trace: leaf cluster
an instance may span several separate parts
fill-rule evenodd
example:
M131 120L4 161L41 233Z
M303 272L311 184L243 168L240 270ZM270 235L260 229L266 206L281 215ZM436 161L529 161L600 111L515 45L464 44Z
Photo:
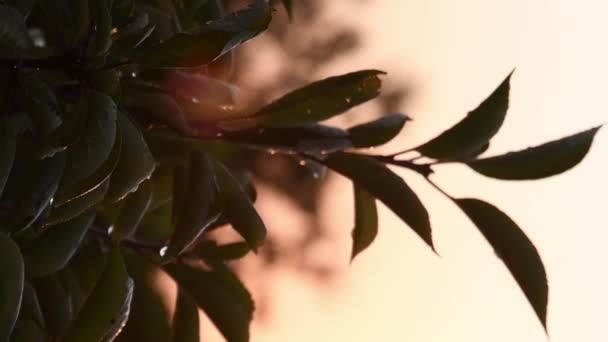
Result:
M262 151L292 155L294 162L320 170L329 168L353 181L355 208L352 258L370 246L378 231L377 200L387 206L432 249L433 245L429 213L412 188L387 166L407 168L430 182L436 164L461 162L484 176L510 180L539 179L566 171L584 158L598 128L525 150L487 158L479 157L499 130L507 113L510 76L485 100L456 125L415 149L423 159L402 159L403 152L390 155L363 154L359 149L384 145L399 134L409 118L399 113L345 129L319 123L379 96L383 71L363 70L319 80L287 94L261 108L244 112L235 109L235 86L229 83L233 49L265 31L274 13L268 1L260 0L237 12L224 15L220 1L204 0L0 0L0 263L3 271L0 277L0 341L103 341L199 341L198 308L202 309L228 341L247 341L254 310L253 300L228 263L260 248L266 237L266 226L253 205L257 193L247 172L232 165L234 158ZM508 267L544 325L548 292L544 267L536 249L513 220L492 205L476 199L459 199L448 196L471 219ZM174 314L165 307L166 298L154 280L163 274L173 279L179 290ZM217 243L209 233L226 225L238 233L242 239L226 244ZM290 14L292 1L283 1ZM215 73L217 66L229 73Z

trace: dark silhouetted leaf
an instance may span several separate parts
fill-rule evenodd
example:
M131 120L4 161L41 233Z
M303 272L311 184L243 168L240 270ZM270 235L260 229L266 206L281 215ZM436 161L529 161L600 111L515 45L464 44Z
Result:
M163 271L140 256L135 253L125 252L124 254L125 260L129 274L133 279L136 291L134 292L128 321L120 335L129 341L142 341L157 342L171 341L171 331L169 310L163 301L163 293L161 292L163 285L158 283L158 273Z
M378 119L371 122L355 126L348 129L348 130L353 146L359 148L364 148L382 145L393 139L401 130L409 118L402 114L392 114Z
M91 211L65 223L49 228L39 237L24 247L23 252L26 268L26 273L28 277L38 277L47 275L55 272L65 267L70 259L74 254L86 232L92 223L95 216L93 212Z
M474 110L468 113L466 117L451 128L445 131L435 138L416 149L425 156L437 159L451 159L463 155L469 155L473 151L479 151L481 147L488 143L493 136L498 132L504 121L508 109L509 101L510 80L512 74L510 74L493 93Z
M348 178L349 178L357 185L382 202L406 223L433 249L430 223L427 211L416 195L403 179L393 172L380 162L372 158L367 156L348 153L336 153L329 156L324 162L325 165Z
M15 180L20 189L20 192L17 198L16 212L12 219L11 225L19 230L23 230L31 225L51 203L51 201L57 190L63 173L65 162L65 153L59 153L50 158L26 164L33 169L29 171L31 178L27 177L27 180L18 178L21 175L14 175L14 171L9 178L9 183L13 181L13 176L17 177ZM22 171L15 168L16 173ZM29 183L19 183L26 180Z
M224 204L224 216L233 227L245 240L253 251L256 251L259 246L263 243L266 237L266 228L262 220L253 205L249 197L245 192L238 180L231 174L225 166L218 162L214 162L214 167L218 183L220 189L222 189L221 194Z
M308 124L300 127L276 128L249 129L225 134L226 139L246 145L253 148L291 153L298 152L316 155L322 155L343 150L352 146L351 141L347 132L341 129L317 124Z
M11 6L4 5L0 5L0 46L3 50L2 53L5 54L5 48L8 52L12 52L16 50L24 50L28 48L30 43L24 19L21 13Z
M371 196L368 192L359 188L355 185L354 188L355 212L355 225L352 233L353 243L351 260L353 259L361 252L371 245L375 238L378 231L378 218L376 204L376 199Z
M494 249L496 253L503 261L525 294L541 322L546 329L546 314L548 298L548 288L546 276L542 261L535 247L522 230L508 216L492 205L476 199L457 199L456 202L476 226Z
M364 70L332 77L312 83L302 88L296 90L282 97L261 109L254 115L253 119L268 127L294 127L325 120L342 113L358 105L378 96L381 86L381 82L378 76L386 73L376 70Z
M16 342L35 342L48 341L48 337L37 323L33 321L27 320L23 321L18 321L13 334L11 341Z
M468 162L467 165L476 171L486 176L500 179L517 180L538 179L548 177L562 173L577 165L585 156L589 150L593 141L595 135L600 127L597 127L592 129L538 146L515 152L511 152L503 155L476 160Z
M83 134L80 140L68 149L68 160L66 167L56 199L57 206L86 194L99 186L108 178L113 170L120 155L120 134L117 134L117 107L111 98L104 94L92 91L88 94L87 105L87 120Z
M216 178L212 162L206 155L199 153L193 153L189 175L187 199L178 210L174 231L164 257L165 260L170 260L179 255L182 251L195 242L208 226L216 220L218 215L217 210L213 207L216 203Z
M109 255L103 272L97 281L96 285L84 304L81 310L75 318L61 341L89 341L112 340L120 331L127 321L133 293L133 281L128 275L122 256L118 247L113 247Z
M145 181L140 185L138 190L127 197L125 204L120 215L114 225L112 236L115 240L119 241L123 239L131 237L135 232L148 208L152 199L153 189L153 185L151 181Z
M222 265L219 269L207 271L180 264L170 264L165 267L171 276L175 279L177 283L189 293L227 340L233 342L244 342L249 341L249 326L252 319L254 304L248 292L236 277Z
M21 320L27 320L35 322L39 327L44 327L44 319L39 301L37 296L36 291L33 286L29 283L25 281L23 289L23 293L18 319Z
M120 158L110 180L110 188L106 197L107 202L117 201L124 198L127 194L136 190L140 183L151 176L155 169L156 163L140 131L127 117L123 112L119 112L118 120L123 141Z
M33 7L36 0L7 0L5 2L18 10L26 20L28 17Z
M179 288L178 293L174 317L173 318L173 341L188 342L199 342L199 337L200 331L198 309L194 299L183 288Z
M239 11L221 19L214 21L208 22L191 33L178 33L169 39L148 48L136 51L132 59L137 63L145 66L162 68L169 67L194 67L207 64L239 45L259 34L267 28L271 18L271 11L268 2L264 0L257 0L254 5L244 10Z
M24 284L24 263L19 248L12 239L2 232L0 232L0 270L2 270L0 274L0 298L2 298L0 306L0 339L4 341L8 341L16 321L20 308Z
M84 297L88 297L93 290L98 280L104 269L108 255L103 251L101 246L94 241L83 240L83 242L74 256L69 263L68 268L75 279ZM69 288L66 281L66 289L70 289ZM79 307L84 303L79 303L78 307ZM62 273L67 269L65 267Z
M71 300L57 275L51 275L34 279L33 282L42 311L44 316L45 326L49 333L55 338L64 333L73 317L74 313L72 310Z
M16 136L15 132L7 120L0 120L0 198L12 169L16 151Z

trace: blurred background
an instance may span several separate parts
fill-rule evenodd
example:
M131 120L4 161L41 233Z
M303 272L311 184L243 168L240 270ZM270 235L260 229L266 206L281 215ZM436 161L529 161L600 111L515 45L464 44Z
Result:
M279 4L270 31L245 45L237 54L237 80L244 102L266 102L313 80L361 69L375 68L389 72L384 78L383 96L330 123L344 127L392 112L402 112L414 118L395 141L377 150L381 153L396 151L422 143L455 123L492 92L513 68L510 109L505 123L486 154L492 155L536 145L607 122L608 34L608 3L602 0L503 1L473 0L293 0L295 17L292 24ZM380 232L375 244L349 264L353 221L352 185L332 172L317 180L294 160L265 153L252 162L259 195L256 205L268 225L271 239L258 256L250 256L236 265L256 298L257 308L251 340L263 342L284 341L496 341L547 341L547 336L514 280L467 218L415 174L397 170L418 193L430 212L439 258L384 206L380 210ZM501 182L485 178L455 164L438 168L434 180L456 197L478 197L498 206L518 223L537 247L546 265L550 289L548 327L551 341L608 341L605 309L608 305L608 225L605 217L608 168L608 133L600 131L588 156L578 167L560 176L536 182ZM204 321L202 328L207 341L222 341L211 323ZM231 7L243 6L243 1L232 1Z

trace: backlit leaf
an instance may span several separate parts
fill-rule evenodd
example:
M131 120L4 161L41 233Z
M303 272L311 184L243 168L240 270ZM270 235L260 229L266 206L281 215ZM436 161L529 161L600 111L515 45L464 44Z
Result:
M218 162L214 162L214 168L217 179L224 205L223 215L233 227L247 242L252 250L256 251L259 246L263 243L266 237L266 228L262 220L253 205L249 197L246 193L237 179L228 170L225 166Z
M348 131L351 140L354 147L361 148L372 147L382 145L393 139L401 130L409 118L402 114L393 114L391 115L385 116L371 122L366 123L349 128Z
M510 80L512 74L509 75L494 92L475 109L467 114L467 116L451 128L445 131L435 138L416 149L425 156L437 159L452 159L457 158L463 155L469 156L472 151L478 151L483 146L487 144L494 135L498 132L504 121L508 109L509 101Z
M354 183L382 202L406 223L433 249L430 223L428 214L425 208L414 192L405 182L401 177L391 171L382 163L372 158L367 156L348 153L337 153L329 155L323 162L325 165L346 177L351 179Z
M476 199L457 199L456 202L467 215L494 249L496 253L503 261L523 291L542 324L546 327L546 315L548 296L548 286L544 267L541 259L535 247L516 223L500 210L492 205Z
M592 129L538 146L519 151L507 153L508 154L471 161L466 164L477 172L492 178L511 180L521 180L545 178L562 173L577 165L585 156L589 150L593 141L595 135L600 127L597 127Z
M376 204L376 199L374 198L366 191L354 186L355 214L355 225L352 233L353 243L352 253L351 259L353 259L361 252L371 245L377 235L378 229L378 218Z

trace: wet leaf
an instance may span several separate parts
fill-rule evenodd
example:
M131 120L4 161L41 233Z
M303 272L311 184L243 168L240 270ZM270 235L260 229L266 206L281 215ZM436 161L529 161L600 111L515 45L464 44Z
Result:
M479 151L481 147L487 144L494 135L498 132L504 121L508 109L509 101L510 80L512 74L509 75L494 92L475 109L467 114L465 118L449 129L445 131L435 138L416 149L425 156L437 159L453 159L463 155L469 156L472 151Z
M548 298L548 286L544 267L541 259L535 247L525 234L512 219L491 204L475 199L457 199L456 202L467 215L494 249L496 253L503 261L523 291L542 324L546 329L546 314Z
M295 127L328 119L344 112L379 95L381 82L378 76L386 73L376 70L363 70L339 76L330 77L310 84L294 91L282 97L259 110L252 118L263 125L269 127Z
M511 180L527 180L544 178L559 174L568 170L581 162L589 150L593 141L595 135L600 128L600 126L592 129L557 140L546 143L538 146L515 152L511 152L503 155L470 161L466 164L477 172L492 178Z

